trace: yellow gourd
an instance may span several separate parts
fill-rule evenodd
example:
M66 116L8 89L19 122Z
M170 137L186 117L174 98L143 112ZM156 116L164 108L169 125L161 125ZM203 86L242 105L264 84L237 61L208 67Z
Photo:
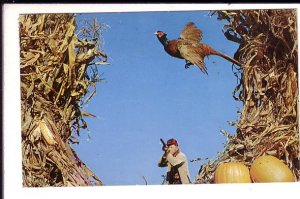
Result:
M253 164L251 166L250 171L250 175L254 183L255 182L294 182L295 178L292 172L286 164L285 164L277 158L273 156L267 155L258 158L254 160Z
M251 180L248 167L241 163L237 162L231 162L227 163L223 163L218 166L215 172L215 180L214 178L215 183L251 183Z

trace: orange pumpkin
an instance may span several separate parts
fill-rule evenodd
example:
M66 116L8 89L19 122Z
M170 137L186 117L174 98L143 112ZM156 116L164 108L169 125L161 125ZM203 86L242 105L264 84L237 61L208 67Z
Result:
M241 163L237 162L231 162L227 163L223 163L218 166L215 172L215 180L214 178L215 183L251 183L251 180L248 167Z
M254 183L255 182L294 182L295 178L292 172L288 167L288 166L281 161L277 158L273 156L267 155L258 158L254 160L252 165L251 166L250 171L250 175Z

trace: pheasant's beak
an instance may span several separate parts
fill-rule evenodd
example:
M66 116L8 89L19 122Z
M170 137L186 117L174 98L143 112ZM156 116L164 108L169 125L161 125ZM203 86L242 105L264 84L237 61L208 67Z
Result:
M153 33L156 35L158 35L158 32Z

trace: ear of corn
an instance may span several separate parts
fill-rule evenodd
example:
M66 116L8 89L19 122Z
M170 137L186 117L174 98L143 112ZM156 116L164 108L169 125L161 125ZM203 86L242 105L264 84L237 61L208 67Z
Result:
M39 124L39 127L44 139L45 139L45 140L49 145L53 145L57 143L56 142L53 134L48 127L45 121L43 120L41 120Z

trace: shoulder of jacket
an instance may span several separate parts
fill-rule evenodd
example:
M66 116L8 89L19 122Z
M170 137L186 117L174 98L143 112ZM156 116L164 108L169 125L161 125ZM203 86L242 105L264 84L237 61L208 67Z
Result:
M185 157L186 159L186 155L184 153L180 152L180 154L179 152L177 156Z

